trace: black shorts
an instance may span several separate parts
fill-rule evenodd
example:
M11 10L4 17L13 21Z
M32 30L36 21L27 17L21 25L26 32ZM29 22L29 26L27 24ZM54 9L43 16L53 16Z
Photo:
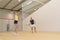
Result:
M14 24L18 24L18 21L16 20L14 20Z

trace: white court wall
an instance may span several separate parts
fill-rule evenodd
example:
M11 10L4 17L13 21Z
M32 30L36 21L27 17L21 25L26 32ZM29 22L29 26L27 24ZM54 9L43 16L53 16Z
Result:
M55 32L60 32L60 0L52 0L46 4L42 7L37 10L37 11L33 13L29 16L23 20L23 30L26 31L32 31L30 30L30 26L29 24L28 26L29 22L31 16L36 22L37 31L42 31Z

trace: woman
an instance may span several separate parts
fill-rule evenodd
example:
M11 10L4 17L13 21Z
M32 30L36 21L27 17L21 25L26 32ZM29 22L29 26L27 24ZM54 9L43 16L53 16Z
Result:
M19 28L18 24L19 18L18 14L19 14L17 10L14 14L14 21L15 27L14 32L17 33L18 33L18 26Z

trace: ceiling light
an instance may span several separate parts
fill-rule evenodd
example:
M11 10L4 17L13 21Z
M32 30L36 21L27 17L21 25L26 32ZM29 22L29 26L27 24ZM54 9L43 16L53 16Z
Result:
M27 5L31 4L33 1L31 1L27 3Z
M20 2L22 0L17 0Z
M38 9L33 9L36 10Z

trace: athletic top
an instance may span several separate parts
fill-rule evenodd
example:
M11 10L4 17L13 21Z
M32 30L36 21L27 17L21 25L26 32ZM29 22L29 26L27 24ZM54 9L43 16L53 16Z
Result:
M15 20L18 20L18 15L15 14Z
M33 19L29 21L31 22L29 23L34 24L34 20Z

